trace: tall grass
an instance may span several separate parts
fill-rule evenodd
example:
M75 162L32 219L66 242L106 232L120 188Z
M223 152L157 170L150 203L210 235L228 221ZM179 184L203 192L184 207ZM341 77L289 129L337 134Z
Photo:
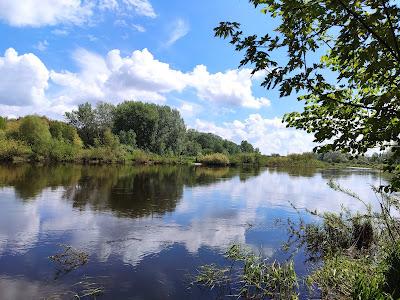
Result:
M226 166L230 164L229 158L224 154L218 153L213 153L215 154L211 154L203 156L198 160L203 164L209 166Z

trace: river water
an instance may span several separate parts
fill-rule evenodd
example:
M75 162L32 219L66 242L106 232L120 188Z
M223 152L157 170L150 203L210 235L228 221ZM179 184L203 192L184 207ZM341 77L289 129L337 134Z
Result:
M287 240L287 231L283 220L299 218L292 206L321 211L340 211L341 204L354 210L363 209L363 204L328 187L327 182L331 179L359 194L362 198L373 202L375 197L370 188L384 183L377 171L349 169L338 170L256 169L187 167L169 166L90 166L68 165L46 166L14 165L0 167L0 299L40 299L44 298L69 299L76 293L82 295L87 287L101 286L105 291L98 299L212 299L221 296L217 290L210 291L191 285L191 274L195 274L200 265L212 263L222 264L226 263L223 256L228 247L234 243L246 245L271 260L283 260L288 255L281 250L281 244ZM68 272L48 257L63 251L63 245L69 245L90 255L87 263ZM303 256L300 252L295 258L296 268L300 276L307 273Z

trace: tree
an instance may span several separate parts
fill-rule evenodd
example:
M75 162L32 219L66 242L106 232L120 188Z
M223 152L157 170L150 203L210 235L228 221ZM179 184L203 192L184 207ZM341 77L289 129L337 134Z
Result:
M77 128L79 135L84 142L85 146L89 146L94 145L95 138L99 139L100 133L96 123L96 116L95 112L90 103L87 102L78 106L78 110L70 112L66 112L65 115L68 123Z
M76 128L86 147L87 146L92 146L95 144L95 140L103 139L103 135L107 129L112 129L114 122L114 114L115 108L112 104L101 102L98 103L94 109L90 103L87 102L79 105L77 110L70 112L66 112L65 115L68 123Z
M140 102L133 102L129 101L121 104L116 107L114 125L114 132L133 130L136 134L136 142L139 148L142 149L151 151L154 145L156 137L156 132L158 124L158 114L154 106Z
M115 133L132 130L136 135L136 143L139 148L145 150L160 154L172 153L179 154L182 152L186 130L185 124L178 111L169 107L146 103L130 101L118 105L115 110L114 129Z
M195 141L187 141L185 146L184 153L186 155L192 156L196 156L201 155L202 151L202 148L200 144Z
M40 155L47 155L51 141L51 135L49 129L48 121L44 118L37 116L31 115L33 116L27 116L22 119L19 129L19 135L20 139L28 144L32 149L35 154Z
M82 141L79 136L76 129L72 126L63 122L54 120L50 120L49 123L49 130L53 139L64 141L70 144L80 147L82 146Z
M254 151L254 147L247 141L245 140L241 142L240 148L242 152L247 153L253 153Z
M130 146L133 148L137 147L136 142L136 133L131 129L127 131L121 130L118 135L120 142L125 145Z
M379 147L384 150L396 145L393 151L393 161L389 161L389 170L399 173L394 161L400 157L399 139L400 133L400 92L398 88L400 81L400 10L396 3L385 0L310 0L249 0L252 4L268 17L276 20L271 24L278 24L271 32L260 36L255 34L246 36L237 22L222 22L215 30L216 37L229 38L237 51L246 51L240 66L251 64L253 74L262 71L266 74L262 85L268 89L278 87L282 96L288 96L294 93L305 103L304 111L285 114L284 121L291 127L302 129L314 134L316 142L323 143L314 150L333 151L338 150L356 156L363 154L370 148ZM400 188L400 176L397 174L392 183L392 189Z
M115 106L109 103L101 102L99 102L96 106L95 111L94 109L95 119L95 123L98 128L99 132L104 132L108 129L112 129L114 124L114 120Z

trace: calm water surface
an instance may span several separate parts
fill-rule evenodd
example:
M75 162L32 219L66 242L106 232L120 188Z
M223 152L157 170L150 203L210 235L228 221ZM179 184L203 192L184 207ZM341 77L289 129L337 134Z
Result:
M316 209L320 211L339 211L341 203L355 210L363 206L347 196L330 189L326 184L330 177L359 194L365 199L375 200L369 186L382 184L379 173L364 170L318 171L263 169L213 169L198 167L150 167L72 166L0 166L0 299L38 299L55 297L68 298L68 291L79 291L80 287L76 283L82 280L99 283L106 289L100 299L210 299L218 297L217 291L210 292L196 287L190 288L188 274L194 274L199 265L210 263L224 263L223 253L233 243L246 244L271 260L284 258L288 255L279 250L281 245L287 239L285 226L276 225L276 219L298 218L290 203L300 208ZM85 251L90 255L89 263L69 273L60 273L56 265L48 257L61 251L60 244L66 244ZM297 272L305 275L304 258L301 254L296 257Z

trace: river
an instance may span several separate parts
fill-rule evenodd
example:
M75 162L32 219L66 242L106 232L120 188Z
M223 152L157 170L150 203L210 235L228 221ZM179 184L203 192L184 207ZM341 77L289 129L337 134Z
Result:
M0 167L0 299L13 299L70 298L75 293L83 293L83 282L101 286L105 291L98 299L211 299L220 296L216 290L211 291L191 285L191 274L195 274L200 265L212 263L225 263L223 255L227 248L234 243L244 244L271 260L283 260L287 255L280 247L287 239L287 229L282 223L289 218L294 220L300 216L292 206L321 211L340 211L341 204L354 210L363 209L363 204L328 187L327 182L331 179L360 195L363 199L375 201L370 186L384 184L378 171L350 169L334 170L253 169L164 166L96 166L62 165L50 166L10 165ZM64 250L61 245L69 245L88 254L89 258L87 263L69 272L65 272L49 257ZM295 258L296 268L300 275L307 273L303 256L300 252Z

